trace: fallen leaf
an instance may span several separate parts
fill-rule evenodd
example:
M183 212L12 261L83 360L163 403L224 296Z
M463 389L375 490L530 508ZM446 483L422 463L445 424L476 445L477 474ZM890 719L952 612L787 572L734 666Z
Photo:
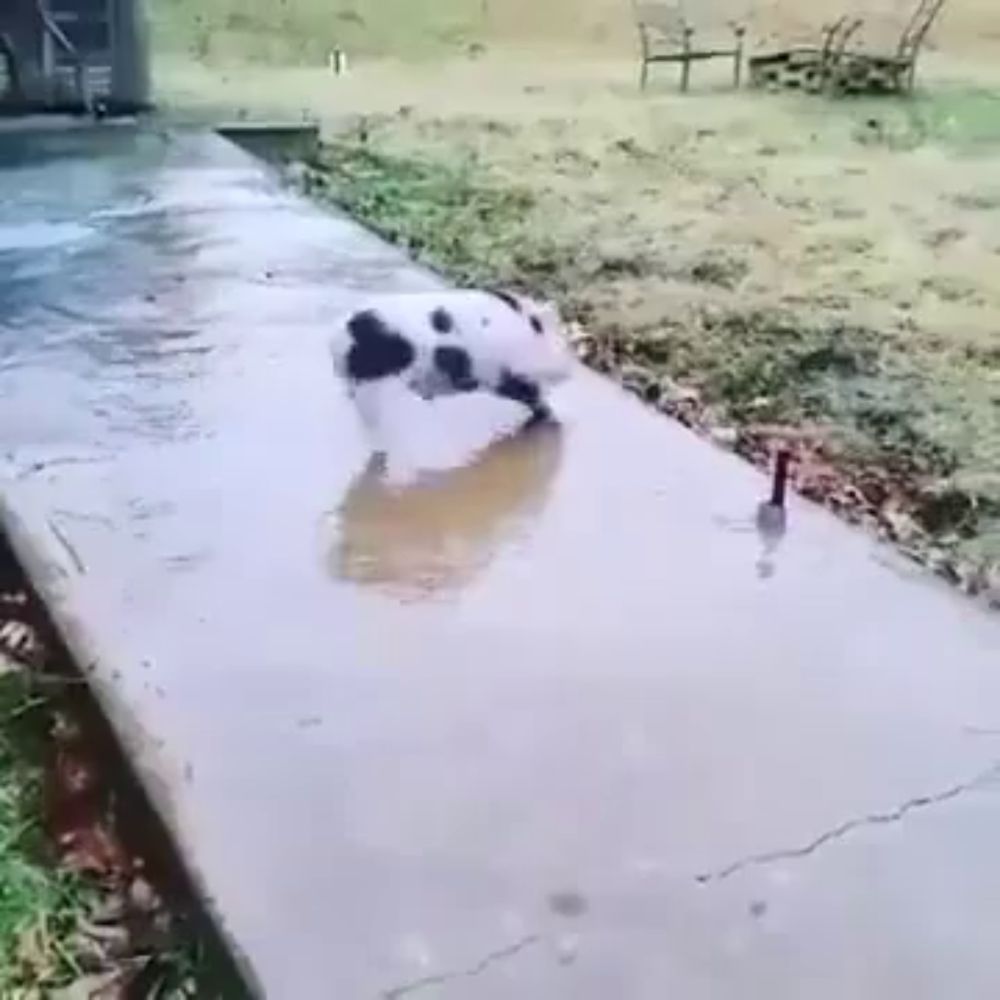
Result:
M115 1000L124 999L126 994L123 974L119 969L107 972L85 976L66 987L56 990L51 993L52 1000Z

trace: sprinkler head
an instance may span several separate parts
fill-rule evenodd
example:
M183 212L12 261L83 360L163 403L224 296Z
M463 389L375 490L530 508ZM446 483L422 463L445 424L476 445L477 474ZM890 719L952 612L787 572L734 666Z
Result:
M781 448L777 454L769 500L761 502L757 511L757 528L764 540L774 540L783 536L786 526L787 516L785 508L791 453L787 448Z
M791 456L789 448L781 448L777 453L772 482L772 489L770 503L777 508L784 509L786 500L787 486Z

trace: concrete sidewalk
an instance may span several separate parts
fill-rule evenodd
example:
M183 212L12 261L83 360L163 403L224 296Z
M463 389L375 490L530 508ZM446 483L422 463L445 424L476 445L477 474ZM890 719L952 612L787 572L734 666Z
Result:
M434 280L358 229L283 192L255 162L211 135L166 136L120 129L3 139L0 149L0 449L5 523L260 993L281 1000L428 997L450 1000L940 999L993 1000L1000 994L1000 865L1000 624L816 509L793 503L789 532L766 574L751 517L766 486L754 470L706 445L593 376L581 375L556 403L566 416L564 431L506 442L472 465L405 492L385 488L330 373L325 346L329 320L364 289L428 287Z

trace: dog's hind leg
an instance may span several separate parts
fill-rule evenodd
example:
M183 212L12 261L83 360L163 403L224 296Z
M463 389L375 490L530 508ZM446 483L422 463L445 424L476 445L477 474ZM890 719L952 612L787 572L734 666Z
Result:
M500 381L494 389L496 395L520 403L529 409L530 413L525 426L530 427L554 420L552 412L543 397L541 389L537 383L508 371L504 373Z

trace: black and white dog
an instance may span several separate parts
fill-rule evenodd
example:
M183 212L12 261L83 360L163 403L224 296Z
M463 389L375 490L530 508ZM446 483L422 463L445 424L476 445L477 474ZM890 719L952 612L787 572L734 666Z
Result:
M393 381L427 400L443 395L481 390L521 403L527 410L527 425L553 419L544 392L569 377L575 361L556 306L502 291L453 290L383 295L367 301L339 322L331 344L335 370L347 383L349 392L367 424L378 419L362 398L364 388Z

